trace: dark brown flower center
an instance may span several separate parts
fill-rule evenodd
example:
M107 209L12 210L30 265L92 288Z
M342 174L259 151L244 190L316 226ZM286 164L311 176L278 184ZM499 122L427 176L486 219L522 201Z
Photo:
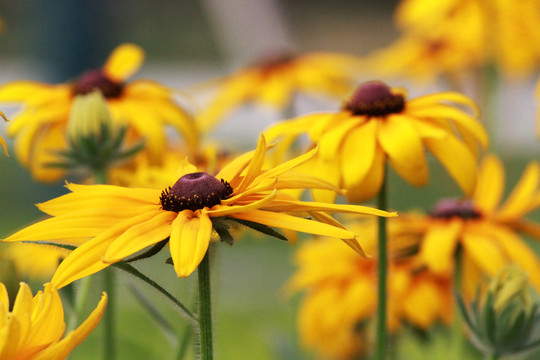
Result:
M392 93L390 87L379 81L370 81L360 85L354 93L350 101L345 104L344 108L350 111L355 115L378 116L384 116L393 113L399 113L405 108L405 100L403 95Z
M121 96L123 90L124 84L114 81L104 74L102 70L92 70L82 74L75 82L72 89L74 95L82 95L87 94L95 90L100 90L105 98L116 98Z
M197 172L184 175L171 187L167 188L161 193L160 200L161 205L164 210L169 211L180 212L187 209L193 211L207 207L211 208L230 196L234 192L230 184L222 179L220 180L209 174L204 172Z
M470 200L461 201L456 199L443 199L436 203L432 210L430 211L429 215L435 218L440 218L449 219L453 217L458 217L464 219L477 219L482 216L481 212L477 209L474 206Z

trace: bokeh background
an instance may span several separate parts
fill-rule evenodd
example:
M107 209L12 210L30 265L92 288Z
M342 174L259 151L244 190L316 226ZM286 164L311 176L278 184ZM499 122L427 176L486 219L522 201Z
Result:
M226 0L181 1L101 0L89 1L51 0L43 1L19 0L0 2L0 16L5 24L0 39L0 83L24 79L53 83L63 82L90 68L100 67L112 49L123 42L139 44L146 52L146 62L135 77L153 79L187 94L199 84L224 75L252 61L261 53L284 49L298 51L333 51L365 56L395 40L398 34L392 20L397 1L317 0ZM295 326L298 297L286 298L281 290L293 271L294 247L274 239L250 236L242 238L234 246L218 245L213 277L216 350L218 359L311 359L300 347ZM160 331L133 291L133 287L154 301L176 333L183 334L186 324L165 299L135 280L120 274L119 323L120 332L119 359L173 359L175 348L181 341L175 334ZM497 111L501 116L496 130L499 153L507 167L507 187L515 184L526 163L540 152L534 132L535 102L533 95L536 76L504 83L500 90ZM15 159L10 140L6 138L11 157L0 156L0 238L41 217L34 205L66 192L61 184L36 184ZM432 161L430 165L431 181L427 189L412 188L395 176L391 177L391 206L399 209L428 208L441 196L455 196L461 193L439 165ZM258 133L277 117L248 108L239 112L236 119L217 128L212 137L240 148L249 148L256 143ZM139 269L158 281L187 304L192 304L194 297L193 279L178 280L173 271L163 271L166 254L136 264ZM449 345L444 336L435 336L431 343L409 333L400 343L401 358L444 358ZM99 359L100 327L71 355L70 359ZM430 92L437 88L438 84L420 84L400 79L390 85L406 86L412 96ZM10 267L1 269L1 280L15 289L19 280ZM99 273L87 302L88 312L97 303L100 291ZM305 108L334 110L340 103L307 103ZM1 108L9 116L16 108ZM42 283L33 281L33 290L37 291ZM5 135L5 124L0 121L0 133ZM373 80L367 72L364 80Z

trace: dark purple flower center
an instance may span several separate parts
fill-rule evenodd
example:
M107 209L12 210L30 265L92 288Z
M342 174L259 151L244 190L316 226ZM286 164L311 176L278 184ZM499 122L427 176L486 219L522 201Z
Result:
M379 81L371 81L362 84L357 88L349 102L345 104L344 108L350 111L355 115L378 116L383 116L394 113L399 113L405 108L405 100L403 95L392 93L390 87Z
M74 82L72 90L74 95L82 95L87 94L95 90L100 90L105 98L117 98L121 96L125 84L114 81L111 79L100 70L92 70L84 73Z
M470 200L461 201L456 199L443 199L437 202L430 212L429 215L435 218L440 218L449 219L453 217L458 217L464 219L477 219L482 216L481 212L475 208Z
M220 180L205 172L197 172L184 175L171 187L167 188L161 193L160 200L161 205L164 210L169 211L180 212L184 210L189 210L194 211L208 207L210 208L221 203L221 201L229 197L234 192L229 183L222 179Z

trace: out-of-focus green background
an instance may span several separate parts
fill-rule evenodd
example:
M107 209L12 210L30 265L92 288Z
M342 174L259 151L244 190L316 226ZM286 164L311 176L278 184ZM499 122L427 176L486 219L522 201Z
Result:
M150 1L106 0L88 1L56 0L42 1L21 0L0 3L0 14L5 25L0 37L0 83L23 79L56 83L72 78L86 69L100 67L112 49L122 42L132 42L144 47L148 58L136 78L152 78L171 87L187 91L195 84L223 75L269 50L291 48L300 51L334 51L363 55L392 42L398 35L391 18L397 1L258 0ZM280 241L248 234L231 247L217 243L213 271L216 359L312 359L313 355L301 351L295 326L299 296L288 298L282 294L282 287L293 272L294 247ZM155 303L178 333L183 333L186 324L165 299L139 281L115 270L119 275L119 359L173 359L179 339L171 339L156 327L154 321L134 297L130 287L136 286ZM499 152L507 166L507 187L513 186L529 160L534 160L539 152L534 135L534 103L532 92L536 77L505 84L500 91L502 101L496 105L504 122L498 123ZM62 184L37 184L17 162L10 142L8 138L10 157L0 156L0 237L6 236L18 229L39 219L41 215L33 205L65 193ZM459 190L438 163L430 161L431 184L425 189L412 188L394 175L390 178L391 207L401 210L416 208L427 209L441 196L460 196ZM194 304L194 279L177 279L172 268L164 263L167 256L165 249L159 256L139 262L136 267L163 285L187 304ZM448 358L450 344L444 329L438 329L430 342L409 332L399 343L399 358ZM268 119L254 111L238 113L244 122L239 136L230 136L239 128L233 123L218 129L212 136L241 148L252 147ZM72 355L71 359L100 359L101 327L94 332ZM92 286L92 291L86 303L88 312L99 300L101 275L96 274ZM406 84L413 95L429 92L438 86L419 86L411 82ZM11 283L21 281L8 272L3 274L2 282ZM9 117L17 108L1 108ZM33 281L33 292L39 290L41 283ZM0 133L5 138L5 124L0 123Z

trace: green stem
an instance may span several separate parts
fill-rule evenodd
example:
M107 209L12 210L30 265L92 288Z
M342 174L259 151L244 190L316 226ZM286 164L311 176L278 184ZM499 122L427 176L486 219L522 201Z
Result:
M212 324L211 307L210 269L210 263L209 259L210 249L209 249L198 267L199 306L199 320L200 350L201 360L213 360Z
M379 217L378 222L378 298L376 330L376 338L375 359L379 360L383 360L385 357L387 337L386 330L386 316L387 294L387 270L388 266L387 253L387 222L385 217ZM387 176L385 176L377 198L377 207L382 210L387 210Z
M104 314L102 319L104 330L103 334L104 338L104 359L109 360L114 360L116 357L116 335L115 316L116 300L115 277L112 268L108 268L103 271L103 287L108 296L107 310Z
M457 301L454 307L454 318L452 328L452 347L455 359L460 359L463 352L464 343L463 332L463 326L462 319L460 315L460 310ZM461 296L462 286L462 255L459 246L455 254L454 277L454 292Z
M107 182L107 173L106 169L93 169L95 184L106 184Z

